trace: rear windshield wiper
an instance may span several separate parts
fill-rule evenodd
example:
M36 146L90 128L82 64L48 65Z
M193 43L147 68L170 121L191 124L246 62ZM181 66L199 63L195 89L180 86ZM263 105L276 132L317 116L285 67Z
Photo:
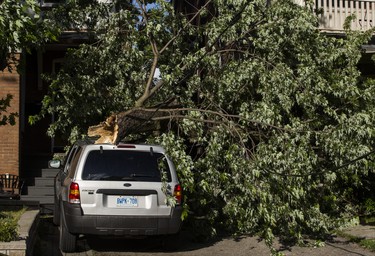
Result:
M139 174L131 174L128 176L123 177L121 176L104 176L99 178L98 180L102 180L117 181L134 181L139 180L136 178L153 178L157 177L155 175Z
M132 173L134 174L130 174L130 177L136 177L134 178L141 177L145 177L154 178L155 176L156 175L145 174L139 173L141 174Z
M104 176L99 179L100 180L108 180L117 181L121 181L122 179L122 177L118 176Z

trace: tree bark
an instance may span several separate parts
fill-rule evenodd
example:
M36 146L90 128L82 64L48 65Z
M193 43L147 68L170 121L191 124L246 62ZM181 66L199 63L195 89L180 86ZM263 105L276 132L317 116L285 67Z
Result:
M163 117L167 118L170 114L164 111L159 111L156 109L151 110L142 108L135 108L127 111L114 114L110 116L103 122L97 125L89 127L88 132L89 137L97 138L95 143L109 143L117 145L122 140L127 136L132 134L151 133L160 130L160 121L154 120L152 118L159 119Z

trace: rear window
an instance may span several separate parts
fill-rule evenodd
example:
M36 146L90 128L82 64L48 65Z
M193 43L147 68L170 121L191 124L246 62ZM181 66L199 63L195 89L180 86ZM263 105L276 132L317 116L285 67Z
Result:
M95 150L89 152L88 156L84 165L82 176L82 180L97 180L120 181L141 181L160 182L162 174L161 168L166 175L167 181L170 182L171 180L170 170L164 155L159 153L134 151L116 150Z

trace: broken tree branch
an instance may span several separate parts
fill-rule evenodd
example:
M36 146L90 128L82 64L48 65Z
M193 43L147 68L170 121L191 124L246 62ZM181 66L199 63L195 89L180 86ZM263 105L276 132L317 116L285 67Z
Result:
M114 114L107 118L107 120L95 126L90 126L88 133L89 137L99 137L96 143L108 143L117 144L127 136L133 134L138 134L144 132L151 132L161 128L158 123L164 120L175 121L186 119L196 122L200 122L213 125L212 127L217 127L221 125L225 126L230 133L234 132L231 136L242 139L244 133L251 133L251 131L245 131L243 126L238 123L242 120L250 123L254 126L252 131L258 131L255 133L261 133L260 127L267 127L274 130L279 130L288 131L287 129L269 124L264 123L254 120L247 119L239 115L234 115L212 110L191 108L168 108L168 105L163 108L134 108L127 111ZM188 114L195 111L203 114L202 118L192 116Z

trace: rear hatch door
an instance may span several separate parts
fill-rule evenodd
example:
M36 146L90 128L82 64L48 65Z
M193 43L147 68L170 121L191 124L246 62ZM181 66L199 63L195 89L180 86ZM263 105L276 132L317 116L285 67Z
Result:
M171 207L167 206L165 202L166 197L162 190L162 181L163 172L166 172L166 180L172 188L170 175L168 166L161 169L160 161L163 161L164 155L161 153L142 151L120 150L93 150L88 153L80 177L77 177L80 189L81 205L84 214L95 215L116 215L159 216L169 216L171 213Z

